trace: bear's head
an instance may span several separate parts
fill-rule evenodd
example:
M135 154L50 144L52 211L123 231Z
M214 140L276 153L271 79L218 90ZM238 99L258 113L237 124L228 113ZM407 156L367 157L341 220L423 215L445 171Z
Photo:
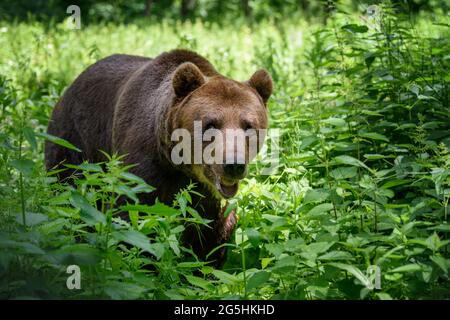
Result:
M172 162L181 167L183 171L189 174L208 187L217 198L229 198L235 195L238 189L239 181L246 176L248 164L260 149L264 140L268 124L267 101L271 95L273 86L271 77L266 70L259 70L252 75L248 81L240 82L218 75L206 76L194 63L184 62L174 72L172 78L172 86L175 98L173 106L168 118L168 128L171 132L171 141L178 144L172 143L171 154Z

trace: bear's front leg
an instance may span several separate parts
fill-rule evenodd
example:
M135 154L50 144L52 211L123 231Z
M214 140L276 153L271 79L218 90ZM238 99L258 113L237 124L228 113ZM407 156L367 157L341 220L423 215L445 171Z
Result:
M212 221L209 226L200 226L199 230L198 227L193 225L187 225L181 240L184 246L191 247L193 251L199 259L206 261L211 261L216 268L220 268L225 263L227 247L221 247L210 254L213 250L229 241L231 237L238 219L234 209L225 217L226 206L223 208L218 207L215 216L210 218Z
M228 242L231 237L233 231L238 219L237 220L236 210L234 209L229 213L227 217L223 217L226 210L226 205L222 210L220 216L222 220L221 226L218 228L221 228L222 239L223 243Z
M224 214L226 210L227 206L224 206L221 211L219 218L214 229L217 235L218 235L216 243L216 247L224 244L229 242L235 227L238 220L235 208L225 217ZM220 267L225 263L226 257L227 247L223 247L216 251L213 257L216 267Z

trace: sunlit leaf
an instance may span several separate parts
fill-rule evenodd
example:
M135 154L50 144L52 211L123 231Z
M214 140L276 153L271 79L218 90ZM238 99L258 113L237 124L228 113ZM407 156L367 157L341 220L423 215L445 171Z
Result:
M80 218L89 225L94 225L97 223L106 224L106 219L105 215L92 206L87 199L77 192L72 190L71 194L70 201L72 205L80 210Z
M248 279L247 284L247 291L257 288L266 283L270 278L270 273L265 271L260 271L256 273L255 273Z
M61 146L73 151L80 152L82 151L71 143L63 139L52 135L47 133L37 133L36 135L40 136L53 143Z

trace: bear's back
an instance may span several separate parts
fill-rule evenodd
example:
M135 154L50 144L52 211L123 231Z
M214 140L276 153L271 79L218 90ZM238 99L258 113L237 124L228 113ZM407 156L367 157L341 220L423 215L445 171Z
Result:
M112 152L111 137L111 129L113 120L114 108L120 94L121 89L133 73L140 68L151 61L153 59L143 57L119 54L115 54L98 61L89 67L79 75L72 85L68 88L61 100L58 107L64 109L64 113L70 113L73 120L74 128L83 142L90 141L82 146L84 157L91 161L102 161L102 156L98 150L102 150L108 152Z

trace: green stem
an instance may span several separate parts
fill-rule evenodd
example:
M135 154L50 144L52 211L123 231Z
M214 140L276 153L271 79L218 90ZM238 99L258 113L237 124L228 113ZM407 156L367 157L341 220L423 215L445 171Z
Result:
M243 244L244 242L244 236L242 231L241 238L241 255L243 272L244 284L244 299L248 298L247 297L247 281L246 268L245 253Z
M26 223L25 204L24 190L23 181L23 175L21 171L19 171L19 186L20 192L21 206L22 216L22 220L24 227L26 227ZM19 139L19 162L22 158L22 152L23 132L23 120L22 123Z
M24 195L23 180L23 175L20 171L19 176L19 184L21 201L22 219L24 227L26 227L26 222L25 205Z
M376 234L378 232L377 223L377 202L376 204L377 199L376 192L377 194L377 189L375 189L374 196L374 229Z

